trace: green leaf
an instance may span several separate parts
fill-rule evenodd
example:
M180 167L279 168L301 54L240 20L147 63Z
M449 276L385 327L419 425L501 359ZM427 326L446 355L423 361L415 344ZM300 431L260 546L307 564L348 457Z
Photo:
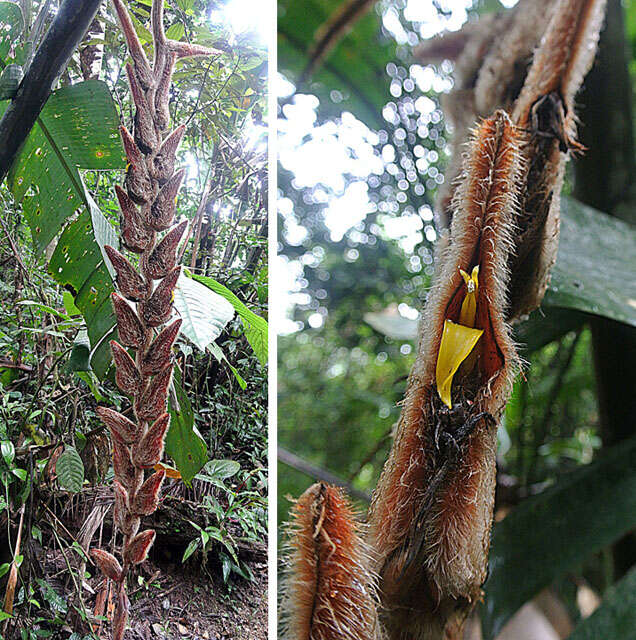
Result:
M208 533L211 538L221 543L229 553L233 560L238 564L238 558L236 554L236 550L229 535L226 530L222 530L216 527L208 527L207 530Z
M84 479L84 466L79 454L75 448L71 446L67 446L58 459L56 463L56 470L58 481L60 487L72 493L76 493L80 491L82 487Z
M16 95L18 87L23 77L23 72L21 67L15 64L11 64L5 67L0 75L0 100L11 99Z
M350 111L372 129L383 129L386 125L381 115L384 105L392 100L389 91L389 82L385 70L387 64L397 60L397 46L393 38L382 36L381 13L371 10L351 25L346 34L327 55L303 90L318 96L321 101L320 112L322 117L339 117L343 111ZM279 70L293 82L297 82L298 77L308 62L308 51L315 41L316 34L324 30L324 26L335 12L342 9L342 0L308 0L301 2L294 0L278 0L278 52ZM329 96L335 90L340 92L342 100L335 102Z
M22 12L19 5L14 2L0 2L0 23L4 26L0 33L0 59L4 62L7 55L14 41L19 37L23 30L24 26L24 22Z
M0 451L3 458L6 464L10 467L15 457L15 449L14 444L10 441L7 440L0 443Z
M0 383L3 387L7 387L19 377L19 373L17 369L11 368L0 367Z
M42 533L40 529L40 528L35 525L34 524L31 528L31 534L34 539L38 540L40 544L43 544L42 537Z
M195 537L188 545L184 552L182 559L183 564L194 552L198 547L200 543L200 539Z
M206 474L215 479L223 480L231 477L240 471L240 463L233 460L211 460L205 464L204 469Z
M108 299L113 287L108 268L104 263L100 244L113 241L114 233L86 190L79 169L105 170L125 168L124 154L118 131L119 118L107 85L103 82L91 80L60 89L51 95L11 169L7 183L16 200L22 203L24 215L30 230L36 252L40 255L53 239L58 237L58 243L48 268L50 276L73 295L74 303L84 316L91 344L95 348L114 327L114 314ZM110 355L105 347L92 355L92 367L98 376L104 376L110 361Z
M184 11L192 10L192 9L194 5L194 0L177 0L177 5Z
M103 402L107 400L101 393L98 385L99 381L93 371L76 371L75 374L77 377L86 383L95 399L98 402Z
M6 574L9 570L10 568L10 564L8 563L2 563L4 564L0 565L0 578Z
M99 246L95 241L90 214L86 210L64 229L49 263L48 272L55 280L74 294L76 305L81 311L87 326L88 336L92 346L113 328L115 320L109 297L113 289L111 277L102 259ZM99 367L94 367L98 376L100 376Z
M68 291L63 291L63 303L68 315L72 317L77 315L81 315L81 311L76 307L72 294Z
M29 306L33 308L38 309L55 316L63 320L70 320L71 318L66 314L60 312L52 307L34 301L28 300L24 300L19 302L16 304L23 306Z
M201 351L205 351L206 347L219 336L221 332L234 315L234 310L231 304L221 296L215 293L205 286L182 274L178 281L174 297L174 305L182 319L181 333L194 343Z
M225 362L232 372L237 380L242 390L246 390L247 384L245 381L240 375L236 369L227 359L222 349L215 343L211 343L208 345L208 349L216 359L220 362Z
M215 280L208 277L191 274L187 272L190 277L204 285L216 293L228 300L240 317L244 327L246 337L252 348L255 354L263 365L267 364L268 354L268 325L266 320L252 311L232 292L226 287Z
M219 555L222 561L222 570L224 583L227 583L232 567L232 562L227 554L221 552Z
M182 39L185 34L185 29L182 23L175 23L166 30L166 37L173 40L178 41Z
M558 339L570 331L578 329L588 318L584 313L569 309L553 307L541 307L530 314L529 318L523 322L514 326L514 339L520 346L519 350L524 357L553 341Z
M240 576L249 581L252 582L255 580L255 576L249 566L243 562L239 561L239 565L232 564L232 570Z
M78 332L78 333L74 341L69 359L68 366L69 371L85 372L90 370L90 365L89 361L90 353L90 343L87 331L83 329Z
M43 579L37 578L36 581L40 587L43 596L54 612L62 614L66 613L68 609L68 605L65 599L61 597L49 583Z
M185 483L189 484L207 461L207 448L204 440L194 425L194 414L187 395L183 389L181 371L175 366L174 385L178 407L176 407L171 397L169 408L171 419L170 426L166 438L166 452L174 461Z
M25 469L19 468L15 468L11 470L11 473L21 480L23 482L25 482L27 478L27 473Z
M130 15L134 28L140 40L144 43L148 43L152 42L152 34L137 18L131 11Z
M583 562L586 558L611 544L636 526L636 439L631 439L603 452L596 461L565 475L556 485L536 496L527 499L507 515L505 519L494 526L490 557L490 575L485 585L486 599L482 611L484 640L495 638L506 622L520 607L557 578Z
M636 279L632 276L636 271L636 227L578 202L566 197L561 199L561 227L558 257L552 272L551 282L544 300L544 306L571 308L602 316L636 326Z
M621 580L605 593L601 606L589 617L582 622L569 637L569 640L595 640L602 638L626 640L636 640L636 568L634 568Z
M99 247L104 264L108 270L113 280L116 278L116 272L112 264L105 251L104 246L107 245L119 250L119 237L112 225L105 217L86 188L82 178L82 185L84 189L84 195L86 199L91 218L95 240Z
M87 441L86 436L77 429L75 431L75 445L79 453L80 452L84 451Z

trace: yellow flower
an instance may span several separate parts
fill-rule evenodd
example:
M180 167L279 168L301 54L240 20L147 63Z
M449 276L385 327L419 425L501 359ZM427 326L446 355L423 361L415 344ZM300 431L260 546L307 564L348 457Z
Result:
M471 275L460 269L460 273L465 281L467 289L467 293L461 307L459 323L467 327L474 327L476 311L476 307L478 288L478 282L479 264L473 268Z
M478 264L472 271L470 276L464 271L459 269L466 283L467 292L461 307L459 324L445 319L436 367L436 383L439 396L448 407L452 409L451 390L453 378L463 361L467 358L482 335L483 330L474 328L476 309L476 302L478 287Z

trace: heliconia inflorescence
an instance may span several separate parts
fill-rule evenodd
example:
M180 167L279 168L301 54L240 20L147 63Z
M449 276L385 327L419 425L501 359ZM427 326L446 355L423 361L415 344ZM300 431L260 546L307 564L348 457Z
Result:
M354 512L342 489L320 483L312 486L300 497L293 508L290 543L291 558L284 600L284 637L295 640L324 640L375 639L379 631L377 612L376 578L369 568L371 561L369 548L362 539L362 525L356 521Z
M105 246L105 251L115 271L118 292L112 294L119 340L110 342L116 373L116 385L132 399L133 419L107 407L97 407L97 413L111 433L113 446L114 488L114 523L123 535L121 562L111 554L99 549L90 550L92 557L104 575L120 585L112 624L113 640L123 640L131 605L125 591L125 581L129 568L145 560L156 535L153 529L140 530L141 517L151 515L157 508L166 470L151 471L162 459L165 437L171 421L166 406L173 371L172 348L182 323L178 318L163 328L173 314L173 297L180 271L177 261L177 249L187 226L185 221L175 225L176 197L185 172L175 171L176 151L185 131L184 125L168 132L170 87L175 60L182 57L215 55L220 52L195 45L167 40L163 25L163 0L153 0L152 21L154 60L151 66L136 34L130 16L120 0L113 1L133 62L125 67L136 112L132 132L122 125L120 131L128 162L124 188L115 187L121 213L121 234L123 247L139 256L138 267L114 247ZM167 230L161 239L158 234Z

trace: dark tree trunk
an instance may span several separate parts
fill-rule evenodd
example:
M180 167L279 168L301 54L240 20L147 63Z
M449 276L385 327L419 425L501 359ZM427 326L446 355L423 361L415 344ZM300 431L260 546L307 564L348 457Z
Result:
M64 71L73 52L82 39L102 0L64 0L57 13L18 89L17 93L0 121L0 183L4 179L21 147L36 121L50 94L54 83Z
M104 51L104 44L90 44L83 47L80 52L80 64L84 80L94 79L98 79L101 71ZM104 25L97 14L89 27L86 35L88 40L104 38Z

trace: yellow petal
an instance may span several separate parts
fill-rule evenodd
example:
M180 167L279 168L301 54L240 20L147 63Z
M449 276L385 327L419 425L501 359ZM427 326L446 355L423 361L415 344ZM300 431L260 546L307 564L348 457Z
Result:
M436 381L437 389L441 399L451 409L451 389L453 377L461 364L469 355L484 331L468 327L445 320L436 367Z
M466 284L467 292L461 306L459 323L467 327L474 327L475 321L478 286L478 282L479 264L473 268L471 275L460 269L460 272Z
M166 476L170 478L177 479L181 479L181 473L176 469L160 462L153 466L155 471L158 471L162 469L166 472Z

